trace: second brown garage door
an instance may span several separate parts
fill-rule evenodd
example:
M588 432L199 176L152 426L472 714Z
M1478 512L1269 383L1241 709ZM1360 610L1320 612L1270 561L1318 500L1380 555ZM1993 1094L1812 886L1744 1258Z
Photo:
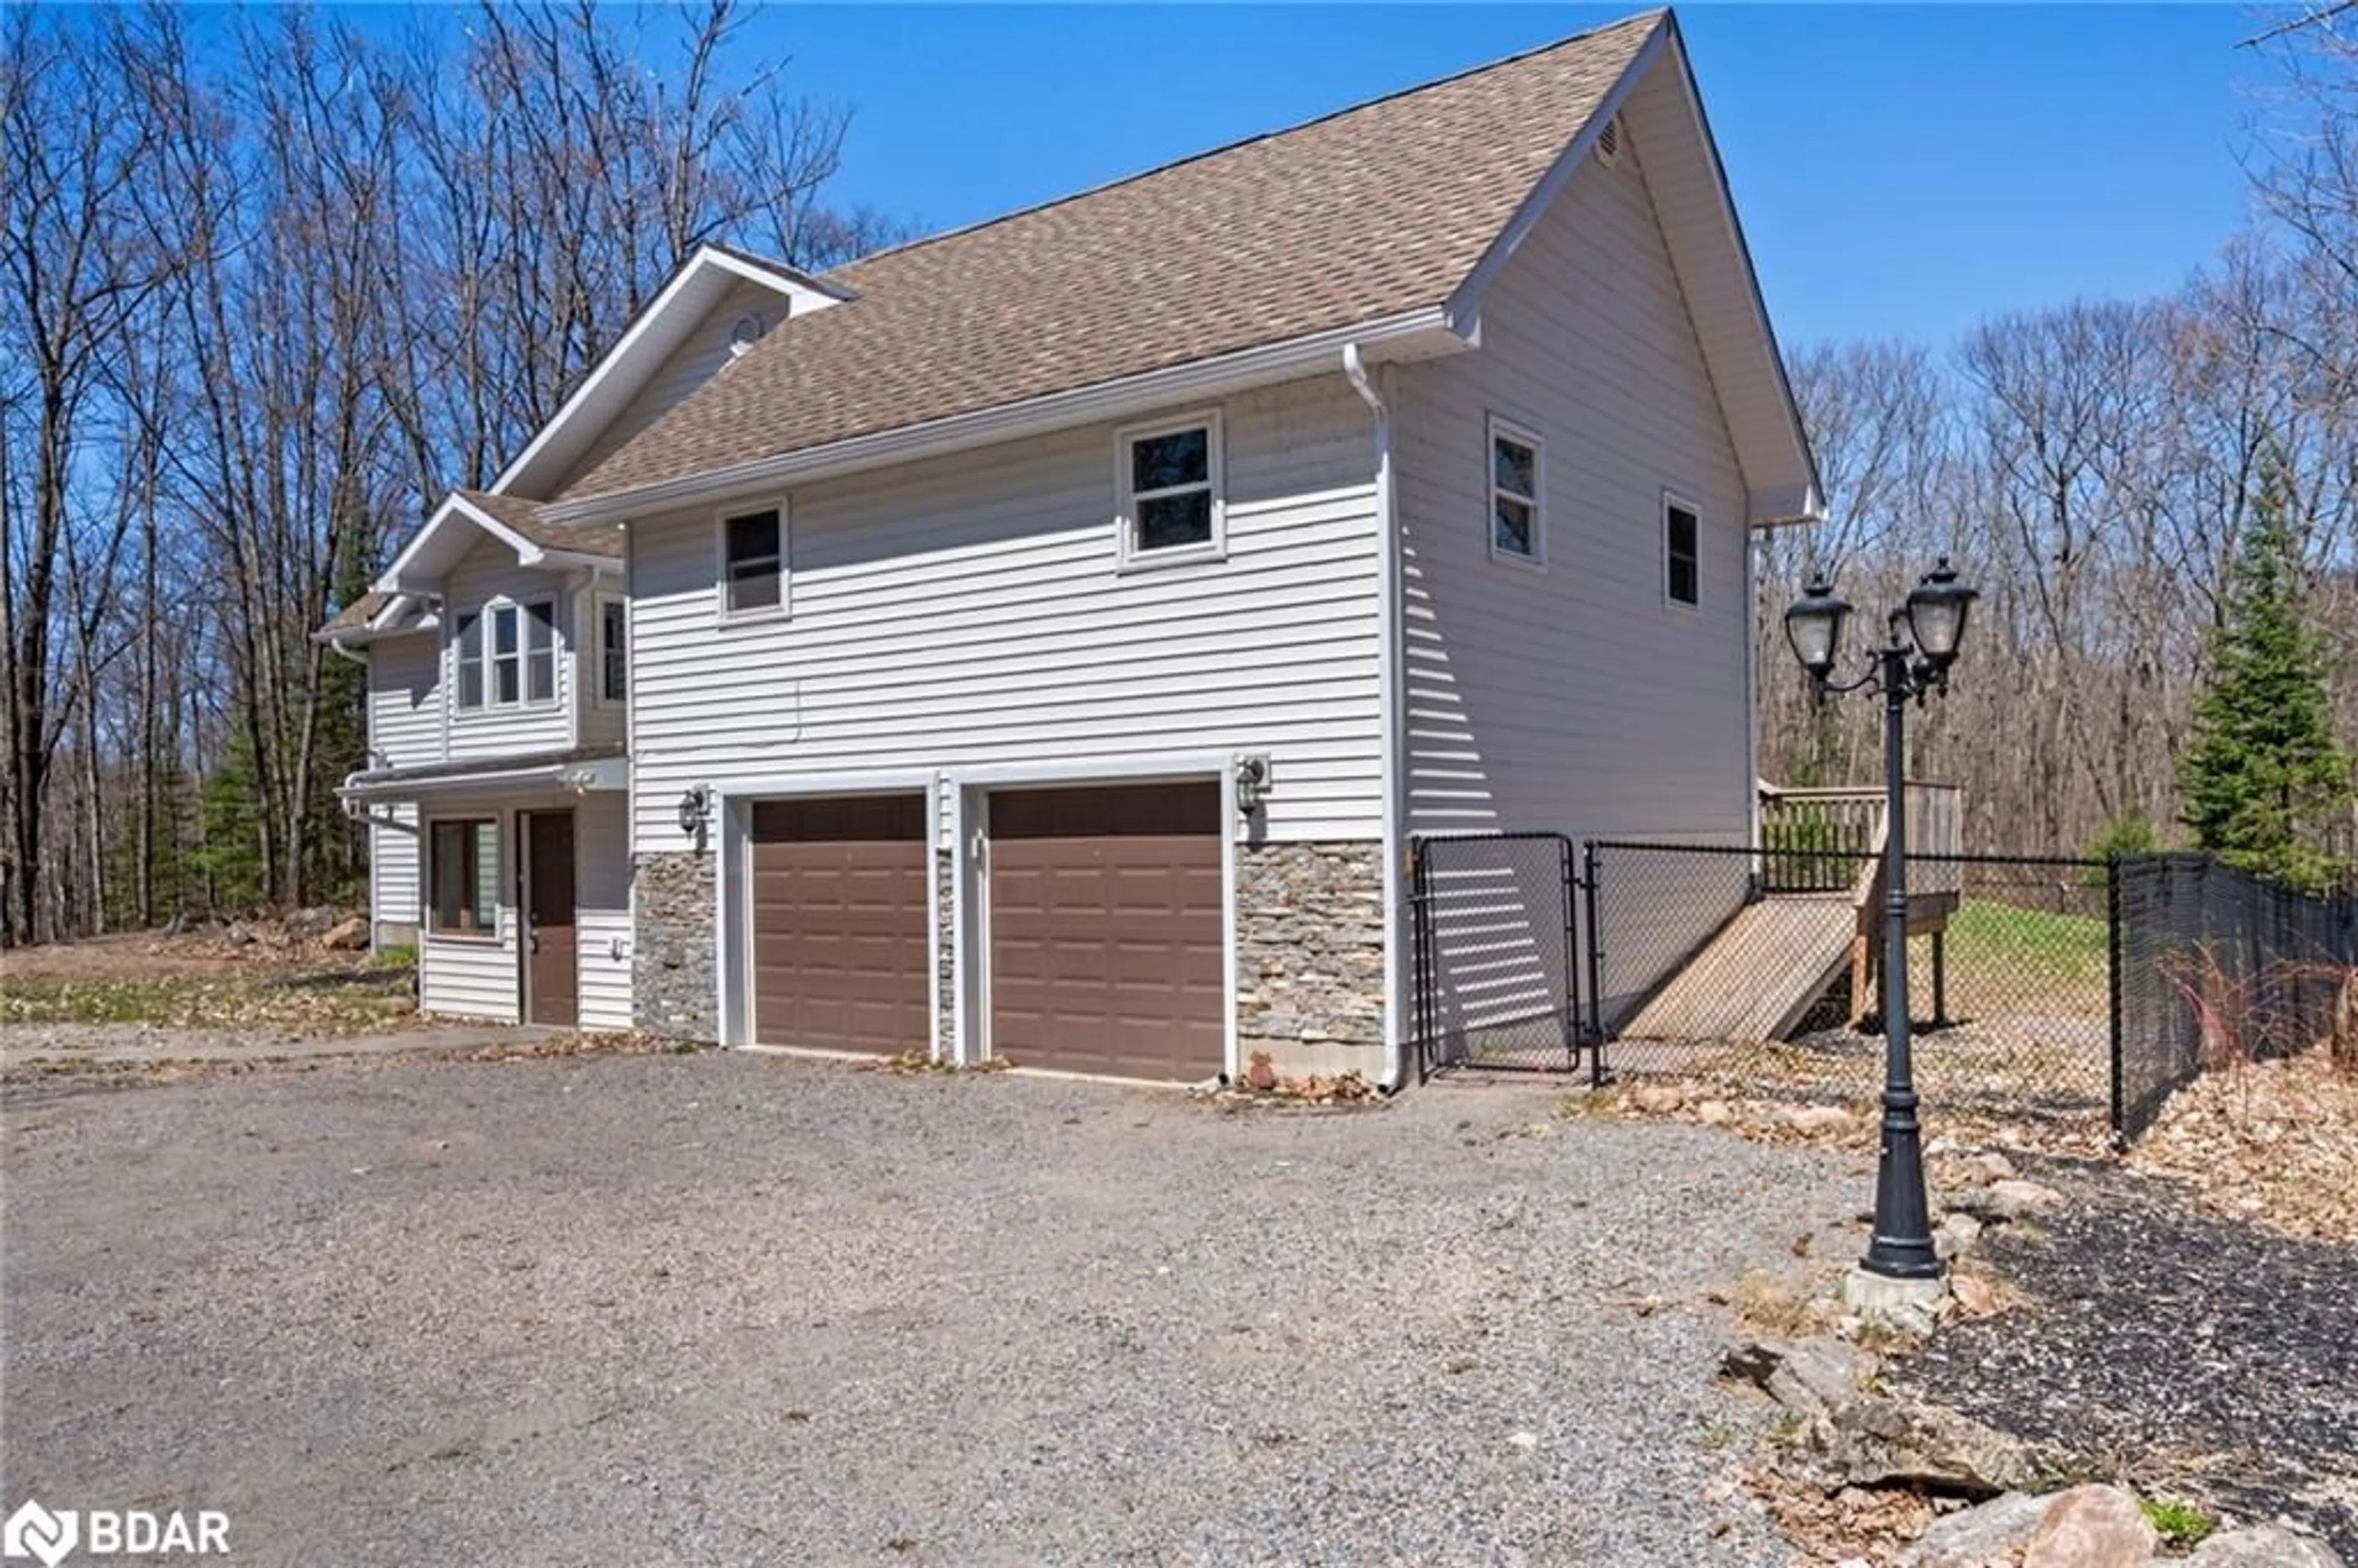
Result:
M1225 990L1222 932L1223 880L1218 786L1207 784L995 792L990 800L990 903L991 1049L1016 1065L1143 1078L1197 1080L1224 1067Z
M753 805L752 817L752 1039L760 1044L889 1054L925 1049L929 1042L928 975L932 966L927 912L927 863L923 796L911 795L763 802Z

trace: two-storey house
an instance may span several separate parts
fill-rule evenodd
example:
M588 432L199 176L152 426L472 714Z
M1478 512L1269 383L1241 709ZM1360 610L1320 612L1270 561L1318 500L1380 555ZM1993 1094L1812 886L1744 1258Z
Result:
M1169 1080L1236 1073L1251 1055L1398 1082L1410 982L1405 862L1413 835L1478 828L1740 839L1753 812L1750 532L1816 515L1815 475L1674 21L1660 12L1042 207L880 254L817 278L713 247L698 253L488 494L454 496L386 575L365 618L379 763L348 792L380 818L379 919L417 910L429 1008L548 1018L569 941L579 1015L733 1044L892 1053Z

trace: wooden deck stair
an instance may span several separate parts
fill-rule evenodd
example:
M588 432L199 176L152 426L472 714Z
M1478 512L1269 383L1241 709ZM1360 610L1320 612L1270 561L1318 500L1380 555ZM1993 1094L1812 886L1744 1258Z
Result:
M1858 923L1851 894L1777 895L1746 906L1620 1031L1623 1038L1697 1041L1760 1041L1780 1038L1794 1027L1836 976L1849 968Z
M1617 1034L1626 1039L1749 1043L1783 1038L1796 1027L1838 976L1847 971L1851 980L1850 1024L1866 1010L1875 971L1873 942L1885 897L1880 864L1887 831L1883 792L1868 788L1764 789L1761 895L1744 906L1674 972ZM1931 859L1910 864L1909 935L1942 933L1962 895L1961 816L1953 786L1910 783L1905 795L1909 851Z

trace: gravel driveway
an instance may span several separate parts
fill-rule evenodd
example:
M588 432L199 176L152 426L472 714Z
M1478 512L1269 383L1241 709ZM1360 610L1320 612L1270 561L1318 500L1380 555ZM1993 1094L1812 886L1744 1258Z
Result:
M913 1077L752 1055L703 1055L316 1070L146 1089L58 1083L5 1094L4 1505L226 1509L241 1563L1737 1563L1787 1559L1749 1509L1704 1499L1749 1411L1710 1384L1727 1325L1698 1295L1848 1216L1861 1185L1844 1162L1683 1127L1550 1119L1551 1096L1436 1087L1365 1114L1221 1113L1168 1094L1015 1076Z

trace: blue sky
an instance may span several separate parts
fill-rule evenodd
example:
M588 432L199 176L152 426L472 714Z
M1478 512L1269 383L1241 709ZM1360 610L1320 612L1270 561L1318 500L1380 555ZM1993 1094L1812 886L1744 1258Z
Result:
M2266 64L2235 45L2260 27L2242 6L1857 6L1730 5L1682 8L1681 15L1772 312L1789 346L1829 337L1910 336L1943 345L1982 315L2086 296L2142 295L2173 288L2243 223L2250 206L2240 157ZM838 194L938 228L971 222L1563 37L1637 6L1332 6L777 7L752 19L748 43L792 55L791 87L849 105L856 114Z

